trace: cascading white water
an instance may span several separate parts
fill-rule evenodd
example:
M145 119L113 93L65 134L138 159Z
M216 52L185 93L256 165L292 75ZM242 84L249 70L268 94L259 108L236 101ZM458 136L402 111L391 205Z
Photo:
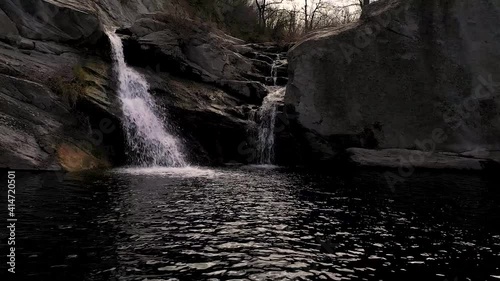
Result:
M278 71L278 67L281 66L280 56L281 55L277 54L277 58L274 61L271 67L271 76L273 80L273 85L275 86L277 85Z
M258 129L258 142L257 146L259 162L261 164L273 164L274 158L275 129L276 116L278 103L282 101L284 96L285 90L284 86L279 88L273 87L274 88L272 92L266 96L260 109L259 110L258 115L260 122Z
M113 32L107 32L112 48L114 63L114 70L118 79L118 96L121 101L124 119L123 124L127 139L128 146L134 155L136 164L143 166L169 166L180 167L188 165L183 154L179 141L169 130L171 130L158 109L153 98L149 92L149 85L144 77L126 64L124 57L123 44L120 37Z

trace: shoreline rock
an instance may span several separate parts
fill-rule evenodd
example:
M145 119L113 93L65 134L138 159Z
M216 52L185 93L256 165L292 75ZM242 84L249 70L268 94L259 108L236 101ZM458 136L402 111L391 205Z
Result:
M479 171L487 169L493 165L500 166L500 153L496 152L491 152L493 158L484 158L472 156L467 153L457 153L437 152L431 153L417 150L399 149L388 149L374 150L359 148L350 148L346 150L347 156L347 161L355 166L366 167L402 168L407 169L413 168L418 169L450 170Z

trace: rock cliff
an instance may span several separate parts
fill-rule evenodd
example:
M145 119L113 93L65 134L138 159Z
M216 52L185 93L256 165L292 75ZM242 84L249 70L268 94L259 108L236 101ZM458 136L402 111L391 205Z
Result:
M500 5L494 0L454 0L429 3L423 0L379 0L365 9L359 22L313 32L286 53L288 47L248 44L190 17L183 0L103 0L10 0L0 2L0 134L0 167L23 169L83 170L124 164L127 157L121 125L120 105L116 98L116 83L111 63L109 43L104 33L104 28L115 28L123 39L126 62L143 74L150 84L152 93L186 143L192 163L205 164L232 162L251 162L256 149L251 147L248 129L256 127L252 117L268 92L266 85L287 85L285 104L279 106L276 124L276 157L279 164L314 164L350 156L351 161L365 165L398 166L400 158L422 156L411 151L440 152L412 165L426 167L452 167L447 158L463 167L478 169L498 158L500 129L499 105L500 69L500 33L496 28L500 22ZM283 77L288 66L286 62L273 69L273 62L286 56L289 60L289 78ZM279 76L270 78L272 70Z
M0 93L0 155L0 167L20 169L82 170L124 164L127 157L120 121L120 105L115 96L116 84L111 63L109 43L103 32L105 28L118 28L125 42L126 60L143 74L151 85L152 92L189 147L191 160L201 165L234 161L246 162L245 156L239 152L239 147L246 138L246 132L250 122L248 117L249 107L260 104L267 91L264 86L271 71L271 63L258 58L258 52L254 47L214 29L189 19L183 1L147 0L122 1L118 0L93 1L55 0L12 0L0 2L0 79L2 86Z
M500 23L500 5L498 1L490 0L473 1L468 0L435 1L413 0L381 0L367 7L359 22L315 32L297 44L289 52L290 76L285 99L287 112L296 140L303 148L303 157L310 162L335 159L338 153L349 147L376 149L388 149L392 148L456 152L461 153L468 151L498 151L500 147L500 100L498 95L500 91L500 32L497 27Z

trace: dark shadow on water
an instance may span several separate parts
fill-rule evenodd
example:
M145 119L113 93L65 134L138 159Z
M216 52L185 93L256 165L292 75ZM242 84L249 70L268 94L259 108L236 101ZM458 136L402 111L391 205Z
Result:
M492 280L500 274L500 193L496 179L475 174L424 171L418 172L393 189L389 188L382 170L364 170L327 173L279 168L246 166L238 168L123 169L114 171L67 174L18 172L16 206L19 222L17 226L17 279L22 280L146 280L177 278L172 280L433 280ZM2 217L7 217L3 206ZM7 173L2 171L2 181Z

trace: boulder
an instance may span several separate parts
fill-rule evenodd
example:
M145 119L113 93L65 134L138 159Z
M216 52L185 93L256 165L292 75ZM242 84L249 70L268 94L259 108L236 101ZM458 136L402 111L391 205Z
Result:
M285 99L287 112L294 115L293 133L304 145L304 155L311 156L309 161L316 161L327 154L333 159L337 152L349 147L382 149L395 148L424 150L431 145L437 151L461 152L475 149L496 150L500 149L500 70L497 63L500 59L500 32L497 27L500 22L500 3L493 0L476 1L468 0L432 1L416 0L380 0L367 7L360 21L342 26L314 32L293 47L288 54L290 76Z

